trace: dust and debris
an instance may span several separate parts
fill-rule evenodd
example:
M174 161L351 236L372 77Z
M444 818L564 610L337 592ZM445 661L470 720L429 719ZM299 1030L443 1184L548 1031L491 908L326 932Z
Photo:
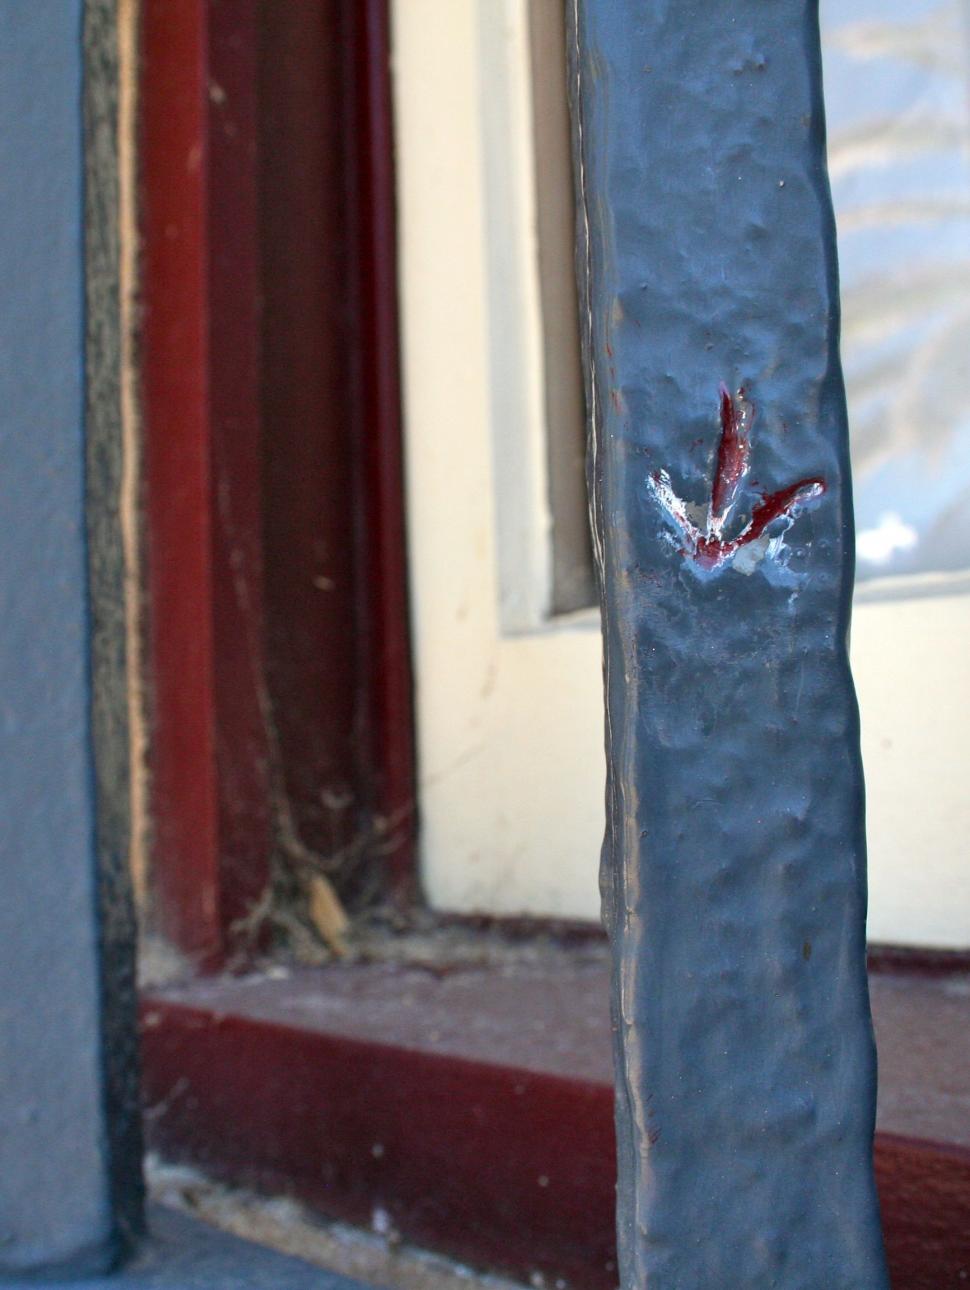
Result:
M420 907L405 911L386 904L355 915L340 927L339 911L324 913L318 908L319 927L303 923L297 913L276 907L272 910L273 927L285 927L287 936L274 938L265 949L253 953L244 963L246 978L287 979L296 970L336 963L365 965L392 964L403 969L416 969L441 979L470 970L497 968L503 971L530 968L555 970L598 965L606 969L609 953L605 933L596 925L566 921L445 915ZM139 981L142 989L172 985L194 979L192 965L163 941L146 936L139 957ZM326 943L325 926L339 947ZM332 929L326 920L331 917L337 920ZM328 896L319 903L325 908Z
M383 909L355 922L347 937L347 959L360 963L392 963L405 968L416 968L440 977L479 968L548 967L559 962L565 967L608 963L608 944L602 931L596 925L499 919L449 917L427 910L416 910L406 915Z
M375 1206L372 1215L371 1230L385 1240L389 1246L399 1246L402 1242L401 1236L394 1224L390 1214L383 1206Z
M346 953L346 936L350 927L350 922L345 910L332 884L323 873L310 876L308 910L310 920L323 941L336 956L343 957Z
M289 1197L261 1197L252 1192L218 1183L192 1168L164 1163L154 1154L146 1159L146 1174L149 1193L152 1201L188 1214L219 1229L362 1282L402 1290L525 1290L518 1283L473 1269L402 1241L387 1210L375 1209L371 1231L324 1219ZM556 1281L557 1290L565 1290L564 1282Z
M186 979L192 974L191 964L169 941L147 929L142 929L139 936L137 968L139 989L143 989L149 986L156 987Z

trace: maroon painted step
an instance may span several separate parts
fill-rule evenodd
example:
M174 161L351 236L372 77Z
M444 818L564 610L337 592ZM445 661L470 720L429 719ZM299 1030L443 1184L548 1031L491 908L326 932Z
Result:
M607 985L601 954L592 950L581 960L564 956L483 967L340 966L271 977L203 980L153 993L142 1006L148 1140L168 1158L194 1162L219 1177L298 1196L323 1212L357 1223L388 1222L407 1239L522 1278L607 1290L615 1284L613 1225L614 1156ZM970 1261L970 976L879 973L871 978L881 1077L876 1163L894 1290L942 1290L968 1284Z

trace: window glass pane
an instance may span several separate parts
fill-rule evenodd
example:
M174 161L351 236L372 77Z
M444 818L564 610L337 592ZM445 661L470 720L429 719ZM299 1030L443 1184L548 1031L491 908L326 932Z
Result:
M968 95L970 0L821 0L830 171L838 225L843 308L843 356L848 388L855 477L859 578L970 569L970 101Z

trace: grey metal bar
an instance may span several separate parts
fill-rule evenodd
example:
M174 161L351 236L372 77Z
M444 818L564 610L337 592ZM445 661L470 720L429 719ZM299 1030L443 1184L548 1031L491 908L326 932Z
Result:
M0 7L0 177L3 235L0 239L0 320L0 516L0 755L3 795L0 829L4 892L0 905L0 1276L62 1268L76 1275L110 1267L123 1245L128 1203L115 1195L118 1141L111 1126L103 1040L112 1024L112 995L102 974L92 732L92 702L85 502L85 267L83 229L82 49L80 0L51 4L14 0Z
M602 875L604 914L614 948L621 1283L625 1290L733 1286L873 1290L887 1285L871 1162L876 1067L865 976L865 854L858 718L845 649L854 563L845 402L838 353L838 290L833 221L826 172L816 7L813 1L570 0L583 287L593 428L590 465L594 536L602 584L609 775Z

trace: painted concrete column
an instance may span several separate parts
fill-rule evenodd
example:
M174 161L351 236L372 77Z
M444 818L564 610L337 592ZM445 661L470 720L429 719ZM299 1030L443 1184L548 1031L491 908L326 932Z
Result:
M571 0L574 98L580 221L579 259L587 327L591 497L604 611L608 776L602 903L613 945L621 1279L624 1290L732 1286L872 1290L887 1286L871 1160L875 1094L875 1058L865 974L865 850L858 717L845 648L854 565L845 401L838 352L838 289L833 220L826 172L817 16L815 0L746 0L700 5L683 0Z

